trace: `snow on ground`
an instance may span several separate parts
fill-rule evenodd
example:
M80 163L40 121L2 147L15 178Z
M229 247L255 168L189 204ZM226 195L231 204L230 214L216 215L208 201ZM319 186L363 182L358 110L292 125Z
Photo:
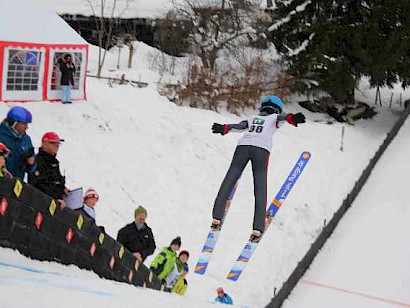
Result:
M101 75L105 77L121 78L123 74L125 78L133 81L137 81L149 83L150 87L156 88L160 85L168 82L177 83L178 80L182 81L186 70L187 64L189 60L186 58L177 58L166 55L157 49L153 48L146 44L141 42L134 42L134 50L132 66L129 70L127 67L128 63L129 51L128 47L124 47L119 50L116 46L107 51L106 60ZM92 75L96 75L98 62L98 47L93 45L89 45L89 65L88 72ZM173 74L171 74L170 67L175 66ZM120 60L118 63L118 54ZM116 68L119 64L119 69Z
M213 201L230 162L239 134L230 134L226 136L213 135L210 129L213 122L239 122L242 118L228 114L177 106L158 94L155 82L162 75L146 66L151 50L145 45L139 43L135 57L136 64L130 74L140 75L141 81L149 81L149 87L141 89L128 85L114 85L110 88L106 80L89 79L87 85L89 101L67 105L45 102L24 104L33 114L34 121L30 126L29 132L36 147L40 146L40 137L48 130L54 130L66 140L58 155L70 188L93 186L101 195L97 211L97 223L105 226L106 231L115 238L119 228L132 221L134 208L140 203L148 209L148 224L152 227L158 246L157 252L179 234L182 238L182 248L191 252L188 297L203 303L214 299L216 287L223 286L237 304L261 308L269 302L275 287L279 288L309 247L320 231L324 219L329 219L339 206L397 118L399 110L378 107L379 114L371 121L359 121L353 126L337 123L327 126L324 115L319 123L317 115L301 109L295 104L287 105L286 112L303 111L307 117L307 123L296 128L286 124L275 136L270 162L268 200L272 199L302 151L307 150L312 153L312 159L279 213L239 281L232 282L225 279L230 267L236 259L252 228L253 206L253 187L250 166L245 171L207 273L204 277L193 274L193 269L210 224ZM31 295L39 289L26 285L25 290L27 297L22 297L20 292L8 290L7 301L23 305L28 297L35 304L42 306L42 300ZM105 291L117 283L102 286L88 282L82 275L93 275L78 270L76 281L93 290ZM150 305L153 294L158 294L158 301L162 300L164 294L149 292L145 293L137 291L139 303ZM0 261L6 259L15 264L20 264L22 259L16 255L16 259L5 250L0 250ZM116 53L108 53L107 71L116 65ZM344 150L340 152L340 138L343 125L345 129ZM95 53L90 52L90 70L95 72ZM5 115L10 107L1 103L0 114ZM72 290L60 289L58 294L72 296ZM364 88L367 96L365 101L372 102L371 91ZM53 282L48 276L43 279L48 283L61 286L60 282ZM131 301L133 297L125 291L124 296ZM27 262L28 266L37 267L38 263ZM153 256L145 262L149 266ZM56 266L46 263L45 268ZM0 267L0 274L6 270ZM18 278L18 273L10 275Z
M80 270L75 265L65 266L52 262L42 262L28 259L10 249L0 248L0 293L0 307L16 308L31 307L117 307L140 306L149 308L170 306L181 307L210 307L210 303L187 297L182 297L172 294L145 289L100 278L95 274L89 271ZM143 298L143 302L141 306L141 298Z
M408 139L410 132L410 120L407 121L393 142L372 173L371 177L354 203L299 284L284 305L285 308L300 307L410 307L410 269L408 262L410 255L410 248L408 244L410 212L408 204L408 183L406 175L410 172L410 165L407 161L410 154L410 143Z
M33 112L34 121L30 128L30 133L36 146L40 144L41 135L48 130L54 130L66 139L59 153L62 169L66 173L69 188L93 186L101 195L97 213L97 222L105 226L108 233L115 237L118 230L132 219L133 210L138 203L148 208L148 223L153 229L159 249L170 242L176 235L182 235L182 248L191 251L191 269L193 268L210 223L213 201L230 162L239 135L231 134L224 137L211 134L210 129L212 122L239 122L241 118L209 111L175 106L151 88L138 89L131 86L108 86L105 80L88 79L89 102L66 105L47 103L29 103L24 105ZM275 137L270 163L269 186L269 199L273 198L301 151L309 150L313 155L310 163L286 202L240 280L235 283L226 280L225 276L251 231L253 211L253 187L250 167L245 171L206 277L189 274L188 296L207 301L215 296L215 288L222 285L237 303L260 307L266 304L273 293L273 288L281 285L317 235L325 218L329 219L349 191L396 118L396 113L387 109L380 109L380 114L372 121L361 121L355 126L346 126L343 152L339 150L342 124L329 125L309 121L309 112L305 112L309 122L298 128L285 125ZM8 107L1 104L0 113L5 115ZM288 110L297 110L297 106L290 106Z

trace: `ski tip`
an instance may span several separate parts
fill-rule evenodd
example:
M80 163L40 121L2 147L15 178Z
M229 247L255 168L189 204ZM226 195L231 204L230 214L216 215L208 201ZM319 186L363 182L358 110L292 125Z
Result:
M197 264L195 268L195 273L202 275L205 274L207 268L207 264Z
M226 278L233 281L237 281L239 277L242 272L240 271L235 271L231 270L231 271Z
M302 158L306 159L310 159L311 155L311 153L307 151L304 151L301 156L302 156Z

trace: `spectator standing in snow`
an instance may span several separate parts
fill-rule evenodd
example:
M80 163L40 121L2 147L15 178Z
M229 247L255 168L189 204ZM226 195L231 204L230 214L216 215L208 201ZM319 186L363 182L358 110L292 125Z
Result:
M10 151L4 144L0 142L0 177L6 176L12 178L12 177L11 173L7 170L6 165L6 158L9 155Z
M15 106L10 109L5 120L0 125L0 141L10 150L10 154L6 158L6 165L7 169L13 176L24 180L25 172L30 173L34 167L35 161L35 157L34 150L30 136L27 135L28 123L32 123L32 114L26 109L19 106Z
M118 233L117 240L124 245L127 249L131 251L138 260L140 262L144 262L146 258L154 252L156 247L154 237L151 228L146 224L147 212L145 208L140 206L134 210L134 222L131 223L122 228Z
M302 113L292 114L288 114L282 113L284 105L280 98L276 96L269 96L262 99L262 101L259 114L253 116L237 124L222 124L214 123L212 127L212 133L224 135L231 131L245 132L239 140L229 169L221 185L214 204L212 228L217 231L221 228L226 202L235 184L249 161L251 161L254 180L254 188L255 206L252 235L250 240L258 242L264 230L266 205L267 203L267 179L268 165L272 143L272 137L285 121L297 127L298 123L305 123L305 117Z
M170 246L163 248L162 252L158 254L152 263L150 268L158 277L166 286L166 278L173 270L176 263L177 257L177 252L180 248L181 244L181 239L179 236L171 241Z
M233 305L233 301L231 297L226 293L225 293L223 288L222 287L218 287L220 288L217 288L217 298L216 296L215 301L223 304Z
M61 144L64 140L59 137L55 132L48 132L43 135L41 146L36 158L36 167L33 173L29 177L29 183L33 186L59 201L62 208L65 207L65 203L62 197L71 191L65 186L65 177L60 173L59 162L56 156L59 150Z
M61 100L63 104L71 103L71 87L74 86L74 80L75 66L71 59L71 55L67 53L64 57L59 60L60 69L61 73L61 78L60 82L62 91L62 96Z

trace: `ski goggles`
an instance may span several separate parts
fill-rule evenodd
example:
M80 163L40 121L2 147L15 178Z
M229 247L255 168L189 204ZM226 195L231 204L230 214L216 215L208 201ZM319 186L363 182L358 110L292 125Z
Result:
M260 109L260 110L264 110L269 109L274 110L275 113L280 114L281 112L281 111L280 107L277 106L273 104L267 104L263 105Z
M99 198L100 197L96 194L90 194L84 197L86 198L83 199L94 198L98 200Z
M266 107L269 109L273 109L277 114L280 114L281 113L281 109L277 106L270 106Z

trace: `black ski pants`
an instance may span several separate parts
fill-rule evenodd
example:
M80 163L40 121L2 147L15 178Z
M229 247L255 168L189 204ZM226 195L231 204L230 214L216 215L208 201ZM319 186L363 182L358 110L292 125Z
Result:
M236 148L230 167L222 183L215 201L213 211L213 218L215 219L222 220L223 218L226 203L235 184L241 175L249 160L251 161L253 173L254 185L255 208L253 224L253 229L263 232L264 230L265 214L267 202L267 172L270 153L265 149L253 146L241 145Z

